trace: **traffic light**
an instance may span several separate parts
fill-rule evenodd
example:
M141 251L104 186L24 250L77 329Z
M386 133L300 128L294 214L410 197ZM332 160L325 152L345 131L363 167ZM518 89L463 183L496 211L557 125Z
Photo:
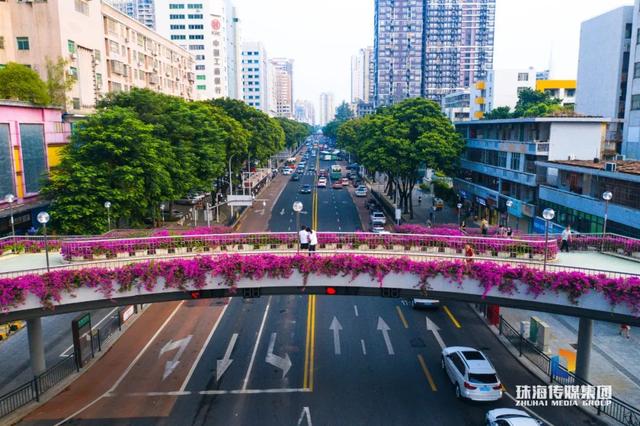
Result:
M325 293L328 295L336 295L337 293L337 291L335 287L326 287Z

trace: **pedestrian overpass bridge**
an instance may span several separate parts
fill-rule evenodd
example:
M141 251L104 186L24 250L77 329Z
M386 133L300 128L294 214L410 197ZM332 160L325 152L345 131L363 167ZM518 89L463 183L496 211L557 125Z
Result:
M59 251L51 252L49 273L44 265L44 253L11 254L0 257L0 303L5 321L114 306L195 298L224 297L256 297L273 294L325 294L394 297L420 297L483 303L640 325L640 264L633 260L589 250L565 255L557 252L556 242L533 237L517 239L397 234L384 235L363 233L319 233L319 247L316 254L298 253L295 233L233 234L179 237L130 238L126 239L84 238L64 239L53 244ZM467 243L476 249L473 259L465 258L463 250Z

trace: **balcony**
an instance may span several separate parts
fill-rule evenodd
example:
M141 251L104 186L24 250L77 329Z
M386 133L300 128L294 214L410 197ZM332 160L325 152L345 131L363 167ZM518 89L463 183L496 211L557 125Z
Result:
M549 150L549 142L533 141L526 142L511 140L481 139L470 139L472 138L466 140L467 147L473 148L493 150L507 152L541 155L548 154Z
M483 97L476 97L475 99L475 103L479 105L484 105L485 103L485 98Z
M523 184L529 186L536 186L536 175L531 173L526 173L481 163L463 159L462 158L460 163L463 168L468 170L503 179Z
M479 81L475 83L477 84L475 85L477 90L485 90L486 86L485 82L483 81Z
M549 186L541 185L539 188L539 198L553 203L571 208L589 214L602 217L604 216L604 201L594 198L590 196L573 193L567 190ZM640 210L610 203L608 210L608 219L612 221L636 228L640 228Z

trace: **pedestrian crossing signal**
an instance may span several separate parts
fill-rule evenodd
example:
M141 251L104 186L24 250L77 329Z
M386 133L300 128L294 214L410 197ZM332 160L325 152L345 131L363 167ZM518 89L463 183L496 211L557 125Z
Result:
M201 292L199 291L191 291L190 293L191 299L200 299L201 297Z
M327 287L326 290L326 294L329 295L336 295L337 293L337 292L336 288L332 287Z

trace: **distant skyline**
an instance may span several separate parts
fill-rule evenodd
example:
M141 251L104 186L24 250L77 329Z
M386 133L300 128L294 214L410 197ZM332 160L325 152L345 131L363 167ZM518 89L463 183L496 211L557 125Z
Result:
M316 106L321 92L333 92L336 106L350 99L350 58L361 48L373 44L374 0L273 0L267 1L245 0L233 0L238 10L243 40L263 42L269 57L285 57L294 59L294 98L312 101ZM538 70L546 70L552 61L554 77L571 79L576 77L581 22L618 7L633 4L633 0L497 0L494 68L524 68L532 66Z

